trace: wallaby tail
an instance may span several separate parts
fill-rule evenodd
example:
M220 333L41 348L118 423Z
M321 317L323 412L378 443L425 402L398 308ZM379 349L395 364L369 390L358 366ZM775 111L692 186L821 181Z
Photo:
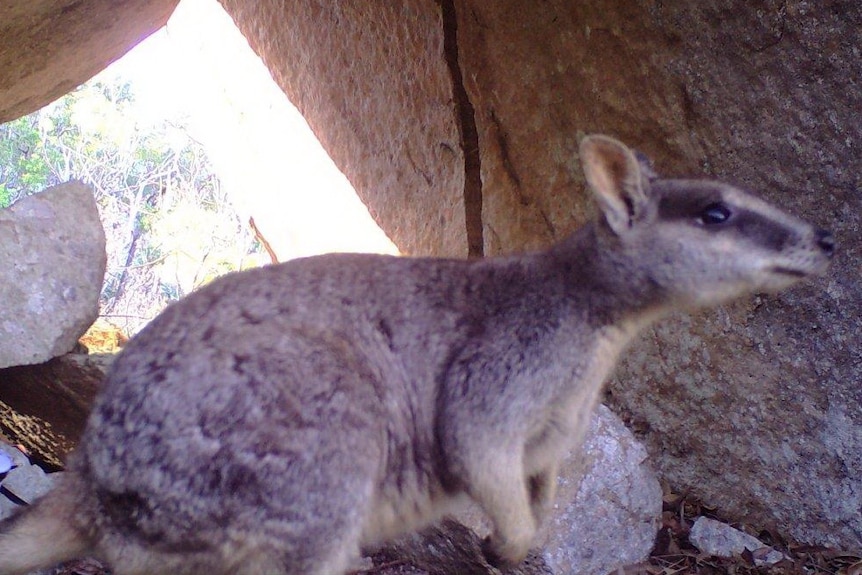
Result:
M52 566L63 561L82 556L90 550L89 542L73 520L76 513L76 502L79 497L74 491L74 487L78 482L71 472L66 472L56 488L31 506L0 523L0 575L19 575L38 569Z

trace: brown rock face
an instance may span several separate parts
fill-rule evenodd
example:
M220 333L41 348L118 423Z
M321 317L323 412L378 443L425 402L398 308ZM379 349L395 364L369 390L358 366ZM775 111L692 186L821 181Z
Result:
M347 175L377 221L386 223L385 230L402 251L409 253L435 253L467 256L463 200L464 160L456 118L451 77L444 58L444 38L441 12L434 2L354 3L323 0L283 3L221 0L228 11L300 111L341 170Z
M179 0L4 0L0 5L0 124L36 110L80 85L125 53L141 40L165 24Z
M62 468L67 454L75 448L82 432L94 398L99 389L112 356L101 356L70 353L41 364L11 367L0 370L0 436L6 437L8 441L24 446L36 459L50 466Z
M526 2L462 0L415 0L407 4L312 2L301 8L222 0L390 236L407 252L459 255L481 251L488 255L543 245L566 234L587 216L575 154L580 136L591 131L613 134L652 155L660 172L672 175L712 175L744 186L835 232L843 252L828 278L779 296L768 296L698 317L666 321L637 345L611 385L611 401L643 434L659 467L672 483L720 506L722 512L761 526L773 526L802 541L862 546L862 458L862 390L860 382L862 291L858 283L860 243L862 106L860 40L862 5L854 0L824 2L720 0L681 3L618 0Z
M586 218L586 202L576 153L581 136L591 132L610 133L629 143L677 160L673 168L694 169L698 146L685 124L685 99L666 63L674 57L666 39L647 26L651 15L638 2L549 2L539 10L529 3L510 2L492 3L466 2L460 13L463 64L468 90L476 111L482 167L485 244L485 255L541 246L561 237Z

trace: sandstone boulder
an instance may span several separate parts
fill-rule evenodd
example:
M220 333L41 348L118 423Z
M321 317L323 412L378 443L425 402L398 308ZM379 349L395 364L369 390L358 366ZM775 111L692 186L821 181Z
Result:
M101 385L113 355L94 355L70 353L41 364L9 367L0 371L0 434L16 444L22 445L34 458L50 468L63 468L67 454L74 449L84 428L93 401Z
M0 308L0 367L39 363L70 351L98 314L99 299L106 266L105 237L91 188L79 182L70 182L22 199L0 213Z
M465 182L463 153L450 72L444 57L444 33L439 5L432 1L369 4L323 0L283 3L224 0L220 1L304 117L340 169L344 172L370 211L403 253L429 253L462 256L468 255L463 193Z
M31 113L82 84L124 54L142 39L163 26L179 0L87 0L9 0L0 3L0 116L0 123Z

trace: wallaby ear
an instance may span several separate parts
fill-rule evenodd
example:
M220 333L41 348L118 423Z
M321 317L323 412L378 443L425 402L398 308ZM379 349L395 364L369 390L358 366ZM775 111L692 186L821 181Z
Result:
M648 202L644 187L648 185L641 173L641 166L633 151L617 140L603 135L592 135L584 138L580 145L580 157L587 183L595 195L609 225L619 235L625 233L647 208Z

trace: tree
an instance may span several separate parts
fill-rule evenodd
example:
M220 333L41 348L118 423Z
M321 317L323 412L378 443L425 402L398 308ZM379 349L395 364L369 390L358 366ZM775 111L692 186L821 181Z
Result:
M42 137L37 125L38 117L32 114L0 126L0 208L7 207L22 197L47 186L50 179L50 169L42 149Z
M133 333L167 304L219 274L248 264L248 256L261 252L250 230L242 224L224 193L203 149L178 122L162 121L147 127L136 121L134 89L130 83L96 80L84 85L38 112L0 126L0 208L25 196L70 179L80 179L93 187L107 237L108 265L101 301L102 314Z

